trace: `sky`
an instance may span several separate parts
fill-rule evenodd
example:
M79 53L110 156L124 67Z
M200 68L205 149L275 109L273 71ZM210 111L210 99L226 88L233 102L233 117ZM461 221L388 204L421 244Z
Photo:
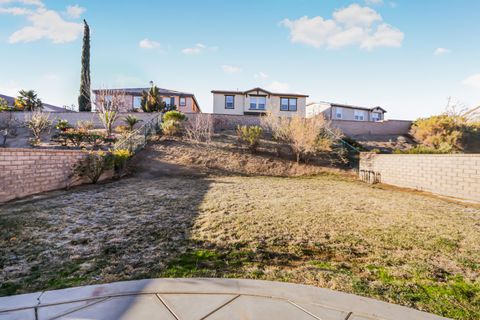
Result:
M414 119L444 112L449 96L460 105L471 107L480 105L480 1L463 0L261 0L224 1L216 0L137 1L117 0L0 0L0 93L15 96L19 89L34 89L44 102L61 106L77 104L84 18L91 27L91 75L93 88L148 87L150 81L163 88L195 93L203 111L208 112L212 109L212 90L245 90L259 86L273 91L309 94L308 102L325 101L369 107L380 106L388 110L387 119Z

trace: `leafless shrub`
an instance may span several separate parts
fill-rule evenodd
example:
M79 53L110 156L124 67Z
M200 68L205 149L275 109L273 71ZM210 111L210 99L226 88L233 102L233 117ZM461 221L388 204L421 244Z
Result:
M211 141L214 132L213 119L212 115L208 114L198 114L189 119L185 126L185 134L186 138L192 141L199 142L207 142Z
M306 161L310 157L320 153L332 152L335 141L342 135L338 129L332 128L331 124L321 114L312 118L303 118L299 116L294 116L290 118L282 117L272 113L268 113L262 119L262 124L270 130L274 138L285 142L289 145L296 156L297 163L302 160Z

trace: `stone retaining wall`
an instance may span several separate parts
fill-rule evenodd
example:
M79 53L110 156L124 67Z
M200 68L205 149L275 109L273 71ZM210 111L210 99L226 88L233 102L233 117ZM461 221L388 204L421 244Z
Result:
M72 179L72 171L74 164L80 160L84 155L81 151L75 150L30 149L15 148L0 149L0 203L10 200L23 197L30 195L47 191L65 188L72 185L77 185L86 182Z
M417 154L402 154L398 155L394 154L382 154L362 153L360 157L360 166L359 171L361 179L367 182L379 182L392 185L426 191L442 195L480 202L480 154Z

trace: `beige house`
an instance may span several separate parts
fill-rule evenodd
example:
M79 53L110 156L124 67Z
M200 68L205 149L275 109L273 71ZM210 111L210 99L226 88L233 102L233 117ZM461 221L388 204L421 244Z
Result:
M385 116L386 110L380 107L368 108L361 107L343 104L338 104L326 102L319 102L315 103L309 103L306 107L306 118L313 117L319 114L323 114L326 119L333 120L365 121L381 121L385 120Z
M309 95L286 93L274 93L261 88L256 88L246 91L233 91L213 90L213 114L245 115L261 115L269 111L273 112L281 116L289 116L298 115L305 118L306 112L306 99Z
M158 88L163 101L168 106L175 106L177 110L186 113L196 113L201 112L199 105L194 95L194 94L159 88ZM126 88L124 89L104 89L92 90L95 95L102 92L113 93L118 92L122 94L124 100L120 107L120 112L141 111L142 92L151 90L148 88Z

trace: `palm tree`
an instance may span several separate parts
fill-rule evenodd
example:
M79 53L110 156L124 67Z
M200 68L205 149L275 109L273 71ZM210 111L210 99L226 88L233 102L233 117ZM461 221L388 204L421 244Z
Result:
M126 123L129 129L129 131L133 131L134 130L134 126L142 120L140 120L136 117L131 115L127 115L123 120L125 124Z
M154 85L152 85L152 86L147 93L147 91L143 91L142 95L141 106L144 112L153 112L164 111L165 107L165 103L163 102L158 88Z
M21 90L20 89L19 94L15 100L15 107L21 110L28 111L34 111L41 110L43 106L43 105L42 101L38 98L36 92L33 90Z

